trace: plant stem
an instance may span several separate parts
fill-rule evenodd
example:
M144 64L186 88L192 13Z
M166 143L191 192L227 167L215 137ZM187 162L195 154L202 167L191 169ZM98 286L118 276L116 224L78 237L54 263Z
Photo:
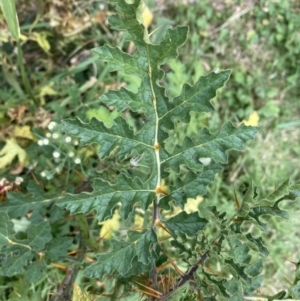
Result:
M87 247L88 247L95 252L98 251L98 245L95 241L90 235L89 228L86 218L84 214L77 214L79 215L75 215L75 218L78 223L79 228L80 230L81 236L83 240Z
M158 220L160 220L160 209L158 203L156 199L154 199L153 202L153 226L155 226L155 222Z
M177 288L182 286L183 285L189 280L193 277L194 274L197 270L199 266L199 264L203 265L205 261L208 256L207 252L205 252L200 258L197 264L191 268L189 272L183 276L179 283L178 282Z
M39 104L37 100L34 96L33 92L29 83L29 81L25 69L23 61L23 54L20 41L19 39L15 42L17 42L17 55L18 63L20 70L23 83L25 87L25 89L28 94L37 106Z
M79 251L76 258L77 262L76 262L71 266L67 268L65 277L64 278L57 292L50 300L51 301L65 301L72 300L73 290L74 284L76 280L78 273L80 269L80 264L84 258L85 253L86 249L85 245L84 245L82 237L80 237L79 246Z

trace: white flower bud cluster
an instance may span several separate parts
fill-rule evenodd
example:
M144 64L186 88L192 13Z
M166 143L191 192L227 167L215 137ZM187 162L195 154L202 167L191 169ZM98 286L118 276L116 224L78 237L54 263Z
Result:
M57 123L53 121L51 121L48 125L48 129L51 131L56 127Z
M70 136L65 136L61 133L59 124L52 120L48 125L49 132L46 133L45 138L41 138L36 142L40 146L48 146L53 148L52 155L52 161L59 165L53 168L53 171L45 170L40 173L40 176L49 180L53 179L54 175L57 173L61 173L67 160L71 160L74 164L78 165L82 163L81 158L76 155L76 151L75 147L79 145L79 141L75 139Z

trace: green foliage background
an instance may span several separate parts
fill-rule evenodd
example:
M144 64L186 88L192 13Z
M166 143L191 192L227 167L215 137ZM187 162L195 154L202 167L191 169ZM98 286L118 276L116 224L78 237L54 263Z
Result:
M203 202L231 214L235 208L234 191L240 201L253 181L266 196L288 177L299 178L299 159L300 73L299 66L300 38L299 1L213 1L150 1L146 3L155 16L149 30L157 29L150 38L154 42L160 42L169 25L189 25L189 37L186 45L179 50L179 60L170 61L164 68L167 74L163 81L172 97L178 96L185 82L195 83L199 77L211 71L232 69L231 78L213 101L216 112L192 114L190 125L176 125L174 134L169 140L169 147L184 140L187 133L193 139L201 126L207 126L211 129L218 129L227 119L239 124L257 110L261 129L255 141L251 142L243 153L230 153L229 163L205 196ZM47 125L50 120L59 121L63 118L77 116L87 122L93 117L97 117L109 126L118 115L101 106L98 97L110 87L120 87L125 86L135 93L139 82L136 77L126 75L122 72L109 73L109 68L89 52L93 48L106 43L117 45L126 52L131 47L121 34L110 29L105 18L114 11L106 1L90 3L68 1L38 1L29 3L17 0L17 10L21 31L21 40L26 72L35 99L29 96L22 82L14 45L2 16L0 20L0 58L2 70L0 74L0 147L4 147L7 137L13 137L29 156L25 166L19 173L24 179L20 192L29 192L37 201L45 189L50 196L43 200L50 206L42 209L24 195L23 206L11 207L10 214L19 216L33 210L31 218L45 231L43 245L50 240L51 234L41 217L48 214L54 232L67 235L77 224L72 220L63 220L64 210L49 205L55 192L62 190L72 193L91 190L91 179L98 175L109 180L115 180L120 171L127 172L128 166L119 165L114 156L103 162L97 155L97 149L90 147L82 148L73 143L65 143L68 136L58 124L53 130L48 130ZM294 267L289 261L299 262L297 247L299 243L299 204L286 203L281 205L290 212L290 221L281 221L272 217L267 218L273 229L264 235L270 252L269 259L264 262L266 277L262 292L274 293L289 286L287 279L292 283ZM18 293L32 301L36 295L47 296L47 292L56 290L56 282L62 282L64 273L52 268L49 282L46 274L38 273L40 266L36 265L31 281L38 281L35 287L28 288L27 280L15 277L1 278L2 299L10 293L11 300L18 300ZM15 127L29 125L37 140L15 135ZM16 159L0 171L1 176L13 182L16 175L11 173L18 163ZM144 117L139 114L128 113L128 120L137 129L142 126ZM56 249L62 243L56 240L49 248L49 257L58 261L62 259ZM59 249L63 253L73 247L70 240ZM49 144L40 145L36 142L46 139L50 131ZM35 252L39 251L28 236L28 244ZM13 205L15 196L12 192L7 198ZM24 115L18 116L22 104L26 109ZM16 223L24 230L26 226L19 219ZM60 158L53 157L54 150L60 152ZM30 260L31 252L21 254ZM76 164L74 158L80 158L81 164ZM34 233L38 230L33 226L29 233ZM17 237L23 239L22 230ZM22 193L16 197L22 200ZM74 152L74 157L69 156L70 152ZM146 176L142 170L140 177Z

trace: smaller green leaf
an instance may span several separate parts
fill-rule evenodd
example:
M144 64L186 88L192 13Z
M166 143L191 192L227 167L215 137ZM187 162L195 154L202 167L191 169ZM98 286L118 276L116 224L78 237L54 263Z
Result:
M261 200L259 200L259 206L271 206L273 205L279 200L285 196L287 196L289 193L290 180L288 179L284 182L267 196L265 199Z
M227 239L233 251L233 259L236 263L243 264L249 264L250 260L251 260L251 256L248 254L250 250L247 244L243 243L234 236L228 236Z
M263 206L261 207L256 207L252 208L252 210L249 214L248 216L251 217L252 221L253 219L263 231L267 232L268 228L266 223L263 223L260 219L261 216L264 215L268 215L275 216L279 217L283 219L288 219L289 216L287 212L282 210L278 207L278 205L281 200L279 200L274 206L270 207Z
M180 254L188 253L189 249L188 251L185 245L181 243L176 240L172 240L171 243L172 247L177 248L178 250L177 252Z
M154 257L151 251L152 244L157 242L156 234L153 229L141 232L131 231L128 233L129 241L112 241L113 250L110 252L102 253L96 256L98 261L85 269L85 275L88 277L102 278L106 274L112 274L115 270L120 274L118 275L128 277L132 275L137 275L152 264Z
M102 253L96 256L97 262L91 265L85 269L85 276L93 278L97 278L101 279L106 274L112 274L115 270L121 275L129 274L128 273L132 266L131 262L135 256L134 246L130 243L123 241L116 242L112 241L113 246L114 248L112 252Z
M251 207L254 202L255 186L253 182L251 182L250 186L247 190L240 204L240 208L238 214L238 216L244 217L247 216L247 215L251 209Z
M251 295L260 288L264 279L264 275L261 275L253 279L251 285L249 287L245 288L244 294L247 295Z
M243 264L249 263L251 259L251 257L248 253L250 249L249 248L246 244L241 244L241 245L237 247L234 251L234 258L235 262Z
M248 264L245 268L244 270L250 277L254 278L258 276L261 272L263 267L263 263L262 259L260 259L258 260L252 264Z
M207 244L207 240L205 236L203 235L202 231L195 234L191 236L187 236L186 233L180 232L182 231L177 231L176 234L176 240L171 240L171 245L177 249L177 253L184 256L185 260L189 266L193 266L198 265L200 253L202 254L203 262L202 261L203 264L206 259L206 255L204 255L205 253L210 252L211 252L212 247L211 246ZM196 252L194 251L197 250Z
M296 196L300 197L300 182L295 182L297 183L293 183L289 188L289 190L295 194Z
M6 245L3 245L1 250L2 252L1 264L2 268L1 270L1 274L9 277L24 272L24 267L28 266L33 258L37 258L37 253L43 251L46 243L50 241L52 237L51 233L51 229L50 225L48 221L45 221L37 225L31 225L28 230L27 235L28 238L23 240L17 240L13 235L12 237L13 231L8 232L6 231L9 235L7 239ZM7 222L7 218L2 219ZM6 213L0 213L3 214L7 216ZM1 231L0 236L1 238Z
M250 248L254 250L259 252L261 254L265 256L268 256L269 252L267 248L265 247L263 243L263 239L260 237L257 238L253 237L251 233L249 233L244 237L246 237L248 241L247 243Z
M203 213L208 220L214 222L215 225L218 225L225 220L226 212L221 212L221 213L218 211L216 206L206 206L203 211Z
M45 221L37 225L31 225L28 230L27 234L30 248L34 250L43 250L45 246L45 244L49 242L52 238L50 225L48 221Z
M0 247L4 246L8 244L10 240L9 237L11 237L15 233L13 229L14 224L10 220L6 212L0 212Z
M45 271L47 267L45 260L39 260L39 259L35 261L27 268L26 273L26 277L31 283L35 282L40 279L45 275Z
M173 236L173 237L177 237L176 231L180 231L185 234L191 236L193 235L204 228L208 222L206 219L200 217L197 212L192 213L188 214L184 211L182 211L182 212L166 221L164 221L164 223Z
M296 264L295 278L294 283L298 282L299 280L300 282L300 262L299 260Z
M224 285L226 289L226 292L231 296L230 299L230 300L239 301L244 299L243 296L243 288L242 283L238 280L233 278L228 281L225 282Z
M21 217L25 215L32 209L33 213L30 219L31 222L35 221L40 222L42 218L43 214L41 212L55 200L53 199L46 199L45 194L41 187L32 181L30 181L26 188L28 193L8 193L7 201L0 203L0 209L7 212L11 218L17 218Z
M72 244L73 240L73 238L63 237L55 237L54 239L49 242L46 246L46 257L49 257L51 260L56 261L62 260L66 258L66 255L68 250Z
M24 267L26 267L33 258L35 254L28 248L26 246L16 245L11 245L13 246L9 246L4 249L2 249L2 252L6 254L6 256L2 261L0 274L4 276L10 277L24 272Z
M225 260L225 262L227 265L227 267L230 272L236 279L240 278L246 285L251 285L252 281L250 277L245 273L244 268L246 267L239 265L241 264L236 263L231 259L229 260Z
M20 277L18 280L13 282L13 292L9 295L9 299L5 299L5 300L14 301L41 301L40 295L39 293L35 294L30 294L30 292L29 288L31 285L27 278L23 277ZM29 294L30 296L30 297L28 296Z
M209 166L205 166L202 172L198 174L191 172L188 173L183 180L179 178L177 178L174 184L170 188L170 194L177 205L183 208L188 198L195 198L200 195L205 195L207 191L207 186L213 182L217 173L221 171L221 165L217 163L212 162Z
M153 230L149 230L151 231L148 231L143 235L139 237L136 241L136 252L139 263L140 262L144 265L149 265L152 261L152 253L150 249L150 247L144 247L150 245L150 243L154 243L158 240L157 239L155 232ZM131 238L131 233L134 231L129 231L128 234L130 240Z
M217 292L217 295L222 297L222 300L231 300L230 297L230 296L226 291L226 289L223 284L224 283L223 279L222 281L217 280L214 275L209 275L211 274L206 273L205 278L206 276L205 283L207 283L209 285L210 289L208 291L209 296L211 293L211 288L213 288L213 290ZM201 281L198 285L201 287L202 286ZM210 300L210 301L214 301L215 299Z
M299 300L300 298L300 281L297 282L297 283L292 286L288 289L289 294L292 298L297 299Z

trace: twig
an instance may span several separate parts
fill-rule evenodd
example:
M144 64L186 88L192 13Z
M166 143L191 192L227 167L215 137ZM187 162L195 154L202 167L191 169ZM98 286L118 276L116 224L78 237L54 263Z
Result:
M178 283L174 289L163 296L163 300L167 300L167 299L174 291L178 289L182 286L193 277L194 274L197 270L199 266L199 264L203 265L205 261L208 256L207 252L205 252L200 258L198 262L197 262L195 266L194 266L189 270L187 274L186 273Z
M86 246L88 247L95 252L97 251L99 247L98 245L90 234L89 227L86 218L84 214L78 214L74 216L76 217L75 218L78 223L80 231L81 238L82 238Z
M66 271L66 275L61 284L59 289L55 295L54 294L50 300L51 301L72 301L73 291L73 286L80 268L80 264L84 257L85 252L86 248L83 242L82 238L80 238L79 249L79 251L77 257L77 262L68 267Z

